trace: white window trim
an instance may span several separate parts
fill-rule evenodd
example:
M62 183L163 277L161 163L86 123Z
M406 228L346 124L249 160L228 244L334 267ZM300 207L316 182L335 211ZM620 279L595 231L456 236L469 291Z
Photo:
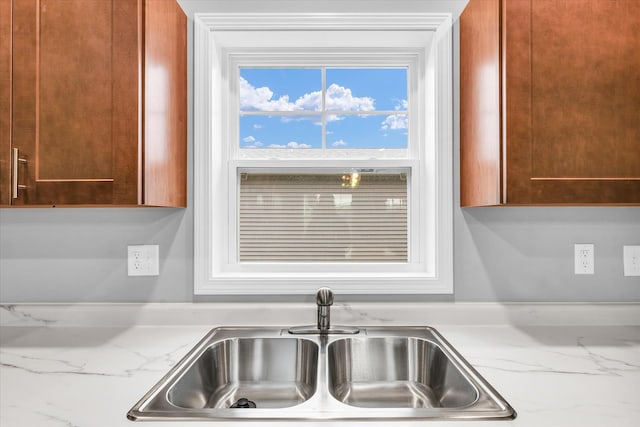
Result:
M450 14L417 13L413 14L346 14L298 13L294 14L210 13L194 15L194 217L194 282L194 293L198 295L228 294L310 294L320 286L329 285L342 294L453 294L452 169L453 123L452 89L452 19ZM367 274L343 272L301 275L297 273L233 272L219 270L219 265L225 264L226 251L214 250L213 222L220 218L214 218L213 205L218 202L213 190L218 180L229 177L213 176L215 158L210 141L221 141L220 126L215 125L211 118L221 116L221 106L226 102L214 102L221 83L219 58L224 47L217 41L216 32L232 30L361 30L430 31L434 35L425 52L425 87L432 96L428 96L421 126L434 132L427 137L437 142L433 164L427 161L426 166L434 175L427 191L432 193L438 205L432 221L423 230L436 236L432 270L400 273L382 270Z

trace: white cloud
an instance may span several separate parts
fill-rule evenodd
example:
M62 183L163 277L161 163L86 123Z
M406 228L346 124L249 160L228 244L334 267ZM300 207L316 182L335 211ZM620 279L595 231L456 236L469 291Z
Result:
M287 144L288 149L289 148L312 148L312 146L308 144L300 143L294 142L296 141L292 141Z
M295 102L296 110L310 110L319 111L321 108L322 96L320 91L316 91L309 93L305 94L299 98Z
M283 95L274 100L274 93L268 86L257 88L252 85L245 79L240 76L240 109L245 110L270 111L296 111L305 109L309 109L313 110L319 107L321 100L320 92L315 92L304 95L294 102L291 102L288 95Z
M246 79L240 77L240 108L244 110L263 110L271 111L275 110L282 111L291 111L293 107L289 101L289 97L285 95L277 99L272 99L274 94L268 87L264 87L256 88L249 83Z
M261 141L257 140L256 139L256 138L250 135L246 137L241 140L248 145L246 145L241 148L259 148L263 146L264 145Z
M390 130L407 129L408 127L408 116L405 114L394 114L386 117L382 124L382 129L387 130L392 129Z
M253 128L256 129L261 129L263 126L259 124L253 124Z
M340 139L332 143L332 147L343 147L348 145L344 140Z
M397 111L403 110L404 111L408 110L408 101L406 100L400 100L400 102L395 105L394 109Z
M354 97L352 94L351 89L340 86L336 84L332 84L327 88L326 99L326 107L328 110L349 111L371 111L375 110L375 99L368 97Z
M300 143L299 143L295 141L291 141L286 144L287 145L277 144L272 144L267 148L280 148L301 149L305 149L312 148L312 146L308 144Z
M241 110L260 111L319 111L322 103L322 96L321 91L316 91L305 94L292 102L288 95L283 95L278 98L274 99L274 93L268 86L257 88L252 85L245 79L240 76L240 106ZM375 110L375 100L370 97L354 97L350 89L335 84L331 84L327 89L326 98L326 108L330 110L347 111L371 111ZM336 120L341 120L341 117L333 115L328 118L329 121Z

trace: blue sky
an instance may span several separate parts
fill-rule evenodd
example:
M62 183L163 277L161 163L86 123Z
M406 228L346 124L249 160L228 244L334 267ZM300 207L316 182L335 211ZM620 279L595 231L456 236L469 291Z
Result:
M242 68L240 72L240 147L245 148L322 148L322 70L318 68ZM383 69L348 69L326 68L326 148L407 148L407 70L403 68ZM295 113L300 111L308 115L282 114L277 112ZM274 114L245 114L248 112L269 112ZM333 110L342 114L330 114ZM343 114L349 111L356 114Z

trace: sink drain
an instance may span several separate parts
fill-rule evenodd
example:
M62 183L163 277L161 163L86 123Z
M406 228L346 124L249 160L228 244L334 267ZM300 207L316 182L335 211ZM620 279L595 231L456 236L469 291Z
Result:
M256 406L255 402L248 400L250 399L244 398L239 398L234 404L229 407L232 408L256 408Z

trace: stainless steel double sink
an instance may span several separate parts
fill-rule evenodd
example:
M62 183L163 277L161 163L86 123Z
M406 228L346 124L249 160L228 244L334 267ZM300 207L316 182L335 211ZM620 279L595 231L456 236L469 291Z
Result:
M242 328L226 327L213 329L160 381L127 413L130 420L306 420L453 419L490 420L515 418L515 411L455 350L437 331L429 327L362 327L358 334L349 336L328 334L291 335L286 328Z

